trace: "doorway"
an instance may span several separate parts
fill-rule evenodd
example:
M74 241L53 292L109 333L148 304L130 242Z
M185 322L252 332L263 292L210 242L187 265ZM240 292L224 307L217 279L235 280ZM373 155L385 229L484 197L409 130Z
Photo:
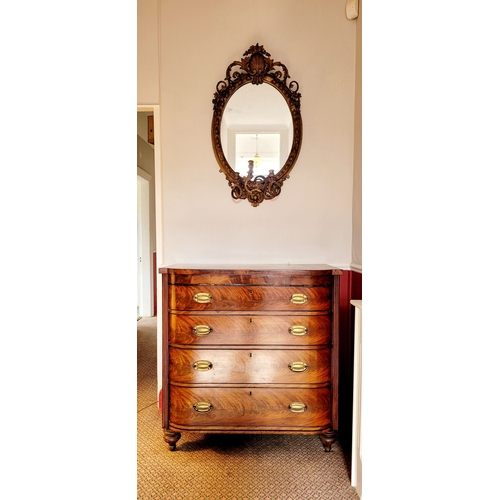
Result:
M150 134L148 117L154 116L154 110L147 110L143 111L138 108L137 117L137 317L148 317L156 315L156 271L155 267L156 247L156 198L155 194L156 166L156 148Z
M162 286L161 279L156 279L158 275L158 267L163 264L163 237L161 154L160 106L156 105L137 105L137 154L138 226L138 260L139 262L139 241L145 241L144 231L140 240L139 237L139 221L142 220L142 227L147 227L149 231L149 262L147 266L144 260L138 263L138 299L139 299L139 274L143 276L145 272L139 273L139 265L149 267L150 271L148 275L150 295L150 313L143 312L142 316L156 316L158 325L162 324L161 300L162 292ZM157 328L157 378L158 382L157 391L161 390L162 359L161 327ZM148 140L148 116L153 116L153 145ZM139 216L139 209L149 214L149 221L147 224L142 216ZM149 198L148 202L149 211L146 209L145 197ZM140 288L144 291L145 285L143 281ZM144 188L147 183L148 189Z
M149 196L151 176L138 167L137 184L137 317L154 316L152 294L153 296L152 275L153 277L150 226L150 196Z

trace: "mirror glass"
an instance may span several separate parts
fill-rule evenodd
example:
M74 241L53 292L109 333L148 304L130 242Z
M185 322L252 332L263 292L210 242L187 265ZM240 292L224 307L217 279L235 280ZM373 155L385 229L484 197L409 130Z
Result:
M231 168L242 176L248 172L248 160L254 160L254 167L253 172L255 176L261 175L267 176L272 169L277 174L285 163L289 155L293 138L293 125L291 113L287 103L279 91L271 85L267 84L258 85L246 84L238 89L229 100L225 108L221 123L221 143L226 158Z

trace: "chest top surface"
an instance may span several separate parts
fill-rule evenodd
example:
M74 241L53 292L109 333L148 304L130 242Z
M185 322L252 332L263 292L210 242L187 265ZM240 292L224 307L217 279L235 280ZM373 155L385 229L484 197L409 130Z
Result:
M199 272L212 271L228 272L253 271L298 272L321 272L330 271L334 274L342 274L342 270L326 264L239 264L177 264L161 267L159 270L160 273L164 273L182 271L195 273Z

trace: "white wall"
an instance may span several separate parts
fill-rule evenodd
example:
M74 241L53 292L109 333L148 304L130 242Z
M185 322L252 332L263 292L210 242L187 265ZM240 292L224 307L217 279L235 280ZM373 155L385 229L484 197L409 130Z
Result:
M163 121L165 199L164 203L165 241L163 263L184 262L324 262L345 267L351 263L354 65L354 25L346 20L344 1L333 1L263 0L246 3L225 0L202 2L195 0L179 2L163 0L161 4L160 33L160 98ZM256 42L263 44L272 57L285 63L291 75L301 85L304 134L301 153L290 178L285 182L282 194L275 200L253 208L247 201L233 202L226 180L220 173L212 151L210 132L212 113L211 101L216 83L223 78L228 64L241 58L243 52Z
M345 0L256 0L248 3L231 0L159 0L159 96L162 130L160 139L162 144L163 252L157 257L160 265L183 262L192 263L326 263L348 269L352 259L352 223L354 132L355 46L356 23L345 18ZM229 187L215 160L211 143L212 98L217 82L223 79L228 64L241 59L244 51L257 42L263 45L273 58L286 64L292 78L298 81L302 98L303 140L300 156L279 197L253 208L246 200L232 201ZM138 99L149 94L153 98L151 79L154 72L150 69L138 74ZM144 3L147 12L153 11L150 0L139 0L139 11Z

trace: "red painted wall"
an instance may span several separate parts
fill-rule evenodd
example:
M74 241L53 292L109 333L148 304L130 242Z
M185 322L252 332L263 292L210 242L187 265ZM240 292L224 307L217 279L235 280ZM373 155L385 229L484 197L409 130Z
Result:
M339 330L340 330L339 361L339 440L345 453L350 455L351 451L352 429L352 408L353 386L353 356L354 352L353 348L354 324L354 310L349 301L356 299L362 299L362 274L355 271L345 271L340 278L340 305Z
M153 252L153 284L154 304L154 308L153 315L157 317L157 274L158 272L156 262L156 252Z

